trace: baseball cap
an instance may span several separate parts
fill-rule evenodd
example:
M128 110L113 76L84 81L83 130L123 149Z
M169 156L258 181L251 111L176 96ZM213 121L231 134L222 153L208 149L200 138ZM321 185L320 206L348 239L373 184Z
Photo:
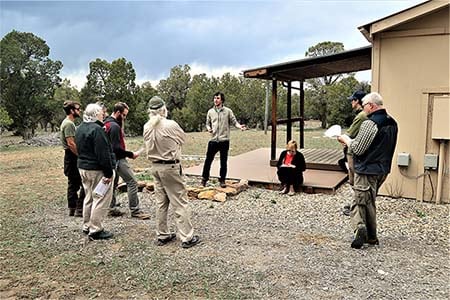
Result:
M152 110L155 110L160 108L165 105L165 102L159 96L155 96L151 98L148 104L148 108Z
M348 96L348 100L353 101L353 100L357 100L361 101L362 99L366 94L366 93L360 90L357 90L359 91L355 91L349 98Z

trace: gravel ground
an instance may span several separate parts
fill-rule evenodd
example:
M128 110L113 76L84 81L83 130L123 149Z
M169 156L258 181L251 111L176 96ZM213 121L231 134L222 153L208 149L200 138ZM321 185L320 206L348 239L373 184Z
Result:
M178 241L162 247L155 246L152 242L155 238L154 193L140 193L142 209L152 214L152 219L145 221L130 219L128 215L106 218L104 226L116 234L112 241L88 243L91 250L100 247L107 265L107 257L129 255L120 252L124 243L134 240L141 240L140 266L151 284L157 289L162 286L171 286L173 294L158 294L157 290L151 294L131 289L124 294L107 295L103 294L99 298L197 298L198 293L190 291L183 296L186 285L177 286L174 282L198 286L203 296L208 289L208 298L283 299L449 299L449 206L417 202L412 200L378 197L377 202L380 246L366 246L359 250L351 249L350 244L352 235L349 217L343 215L341 211L353 194L350 188L346 183L334 195L316 194L297 194L291 197L274 191L253 187L222 203L200 200L191 200L194 227L203 240L201 244L190 249L181 249ZM80 220L63 216L62 208L52 216L47 217L47 228L64 227L70 235L81 241ZM162 258L164 270L154 270L152 266ZM199 185L198 178L188 177L188 185ZM127 203L125 194L119 196L124 212ZM135 270L128 270L127 278L133 278ZM162 277L156 281L158 272L162 272ZM215 288L226 293L215 294Z

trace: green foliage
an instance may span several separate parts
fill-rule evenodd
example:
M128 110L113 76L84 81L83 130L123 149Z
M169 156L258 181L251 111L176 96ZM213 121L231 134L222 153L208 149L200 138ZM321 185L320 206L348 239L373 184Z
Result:
M161 97L165 100L168 111L171 112L176 109L180 109L184 107L186 99L187 94L190 87L191 82L190 67L188 64L183 66L179 65L171 68L170 74L168 78L160 81L157 87L157 89Z
M186 97L185 107L178 109L173 112L173 117L182 127L186 131L202 131L204 128L206 117L206 113L213 103L212 96L217 90L217 84L218 80L215 78L209 78L204 74L194 75L193 77L188 91Z
M8 113L4 107L0 106L0 133L6 128L12 124L13 122L12 118L8 115Z
M128 131L138 135L141 135L143 131L143 126L148 120L147 106L150 99L157 94L156 88L153 88L150 82L145 82L140 86L136 86L135 101L135 106L130 108L129 114L133 113L132 116L133 116L132 123L128 117L127 120L126 126L127 131Z
M61 85L55 89L54 96L45 103L43 109L44 113L42 121L44 129L49 123L52 127L52 131L54 131L56 126L60 126L59 125L65 117L66 115L63 109L63 103L70 100L73 101L80 102L80 97L79 92L76 88L72 87L70 82L68 79L64 79Z
M136 74L131 62L128 62L125 58L121 58L114 60L109 64L106 60L98 59L89 63L90 71L87 77L87 83L81 92L81 99L84 106L90 103L100 101L104 103L110 113L117 102L126 102L130 108L127 118L127 125L125 129L127 133L136 134L141 134L146 119L143 98L139 96L139 89L135 83Z
M1 103L7 111L9 115L13 120L12 128L25 139L32 137L39 122L46 113L45 108L47 101L53 97L54 90L59 84L61 80L59 74L62 64L60 61L53 61L47 57L50 50L45 41L31 33L19 32L14 30L4 36L0 42L1 54L0 52L1 94Z
M344 74L325 76L321 78L308 79L305 91L305 119L319 119L321 122L321 127L325 128L332 124L338 124L344 126L349 126L354 116L352 111L351 104L346 98L358 89L369 91L370 87L368 83L360 83L354 78L354 74L352 73L345 75ZM308 57L314 57L335 54L344 51L344 45L339 42L335 42L325 41L309 48L305 55Z

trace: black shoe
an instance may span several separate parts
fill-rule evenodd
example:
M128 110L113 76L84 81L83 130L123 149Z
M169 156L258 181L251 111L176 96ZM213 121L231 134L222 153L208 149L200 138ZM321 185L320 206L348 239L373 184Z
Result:
M351 247L356 249L360 249L366 241L367 239L367 231L365 227L359 227L356 231L354 240L352 241L351 246Z
M201 184L203 187L206 187L208 179L207 181L207 179L203 179L202 177Z
M74 208L69 208L69 216L74 216L75 214L76 209Z
M104 230L91 234L89 234L89 238L93 240L104 240L109 239L113 237L113 234L110 232Z
M184 248L189 248L194 246L198 244L199 242L200 244L200 240L199 236L195 235L194 235L190 241L186 242L182 242L181 247Z
M219 181L220 185L221 188L225 188L226 186L225 180L221 180Z
M350 205L345 205L342 212L345 216L350 216L351 212Z
M87 235L89 234L89 229L83 229L82 232Z
M126 214L119 209L117 208L110 208L109 213L108 211L108 215L114 217L118 217L123 215Z
M368 239L367 242L369 245L374 245L372 246L379 245L379 241L376 237L375 239Z
M74 215L76 217L83 217L83 210L81 209L76 209Z
M170 242L175 240L176 238L176 236L173 232L172 234L169 234L171 235L163 239L157 239L155 243L157 246L161 246L165 245Z

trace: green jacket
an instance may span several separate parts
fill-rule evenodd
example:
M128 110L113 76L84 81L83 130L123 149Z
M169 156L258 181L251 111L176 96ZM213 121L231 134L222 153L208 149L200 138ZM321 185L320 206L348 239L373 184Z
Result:
M210 109L207 114L206 122L206 126L207 130L212 132L211 140L216 141L226 141L230 139L230 124L240 129L240 125L235 116L232 110L224 106L219 109L214 107Z
M103 128L103 123L98 121L96 122L83 122L78 128L76 132L75 137L78 153L78 159L77 164L78 168L86 170L102 170L105 178L112 178L115 164L114 156L111 145Z
M351 125L347 131L346 130L346 135L347 135L352 139L354 139L357 135L360 129L360 127L363 121L367 120L367 115L362 109L355 117Z

